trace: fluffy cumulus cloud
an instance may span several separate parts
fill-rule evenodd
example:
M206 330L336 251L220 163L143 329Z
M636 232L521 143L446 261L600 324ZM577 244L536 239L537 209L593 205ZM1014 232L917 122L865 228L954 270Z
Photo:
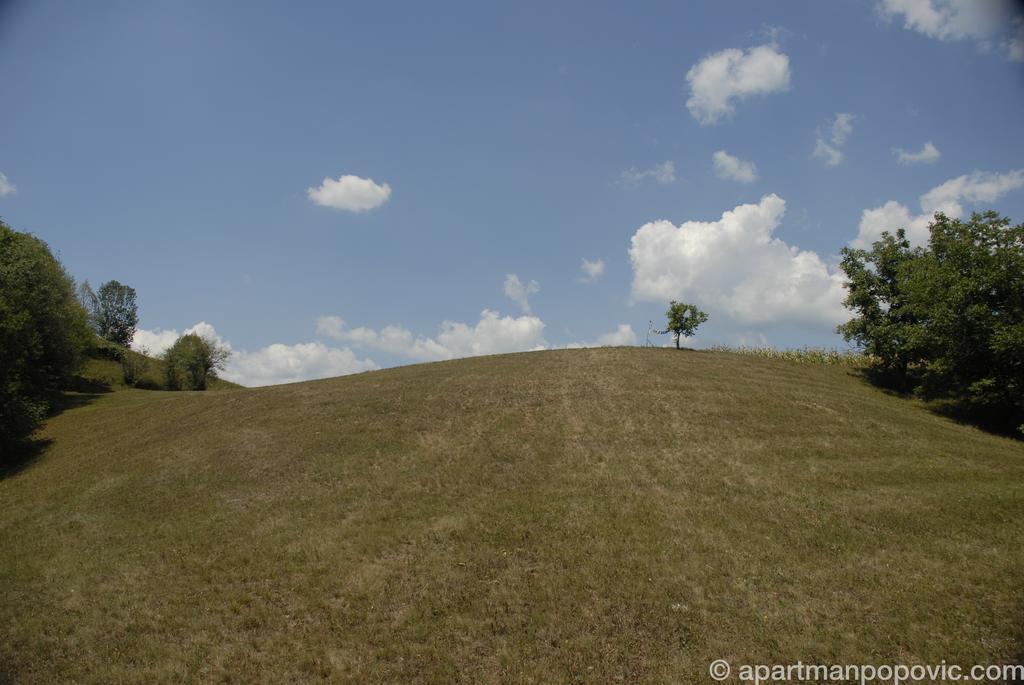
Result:
M723 150L718 150L713 155L713 162L715 174L721 179L747 183L753 182L758 178L756 166L753 162L742 160L729 154Z
M583 274L579 281L586 283L595 283L603 274L606 266L604 260L595 260L593 261L583 258L581 264L581 270Z
M659 184L665 185L673 183L677 180L674 162L670 161L666 161L649 169L643 170L633 167L623 172L620 176L619 183L623 185L633 186L637 186L649 179Z
M502 316L497 312L486 309L481 312L479 321L474 324L446 321L442 322L439 333L434 337L417 336L403 326L391 325L378 330L362 327L350 328L340 317L326 316L318 319L317 331L322 335L360 347L376 349L405 358L423 361L443 360L463 357L542 349L546 346L543 336L545 324L538 317L526 315L518 317Z
M0 173L0 197L3 197L12 194L16 191L16 187L10 182L5 174Z
M843 161L844 156L842 150L853 130L854 115L850 113L837 113L830 125L823 130L820 126L816 135L816 146L811 156L823 159L826 166L832 167L837 166Z
M222 376L227 380L251 387L294 382L352 374L379 368L371 359L360 359L350 349L329 347L318 341L291 345L273 344L253 352L234 352Z
M921 214L914 214L904 205L895 201L890 201L881 206L863 211L857 237L850 244L855 247L867 248L886 231L893 232L898 228L905 228L908 240L915 245L925 245L929 239L928 225L936 212L942 212L952 218L961 218L965 212L964 203L992 202L1009 192L1024 187L1024 168L1001 173L978 171L949 180L921 195L919 199Z
M531 309L528 299L531 295L540 292L540 286L536 281L532 280L524 284L516 274L508 274L505 279L504 286L504 291L505 295L519 306L524 313L530 313Z
M371 359L359 359L350 349L328 347L319 342L303 343L291 345L273 344L253 352L242 350L233 350L231 344L220 336L213 325L203 321L185 330L183 334L194 333L206 338L231 351L226 367L219 375L227 380L251 387L293 382L351 374L380 368ZM152 356L158 356L168 349L180 335L175 329L140 330L136 331L132 344L133 349L144 350Z
M158 328L154 330L137 329L131 343L131 348L137 351L144 352L153 356L158 356L168 349L175 341L179 336L178 330L170 329L166 330Z
M391 188L388 183L378 184L371 179L352 175L342 175L337 179L325 178L320 186L308 188L307 193L310 200L316 204L344 211L357 212L363 212L371 210L385 203L391 195Z
M632 291L635 299L663 302L674 299L697 303L713 316L726 316L741 325L792 323L833 326L845 319L842 303L845 295L842 276L812 251L799 250L773 235L785 212L785 201L773 194L764 196L758 204L744 204L724 213L718 221L689 221L677 226L665 220L645 224L633 235L629 252L634 272Z
M786 91L790 85L790 69L788 56L780 52L773 43L744 50L734 48L725 50L706 56L689 70L686 76L691 94L686 104L693 117L703 125L713 124L734 113L736 102L752 96Z
M905 29L912 30L936 39L950 41L970 39L977 41L981 48L988 50L995 48L1002 50L1009 59L1016 61L1024 61L1024 24L1013 0L880 0L877 6L880 14L886 19L902 21Z
M897 156L899 163L906 165L921 164L929 164L938 160L942 156L940 152L931 141L926 142L921 150L917 152L909 152L899 148L894 149L894 152Z

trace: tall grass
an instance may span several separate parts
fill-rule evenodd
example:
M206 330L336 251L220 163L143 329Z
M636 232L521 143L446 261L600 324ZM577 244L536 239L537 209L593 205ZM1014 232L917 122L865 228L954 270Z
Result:
M742 346L735 347L722 345L716 345L708 349L714 351L735 353L773 359L781 359L806 364L833 366L842 366L852 368L867 368L872 366L874 359L870 356L859 352L830 348L808 347L780 350L772 347Z

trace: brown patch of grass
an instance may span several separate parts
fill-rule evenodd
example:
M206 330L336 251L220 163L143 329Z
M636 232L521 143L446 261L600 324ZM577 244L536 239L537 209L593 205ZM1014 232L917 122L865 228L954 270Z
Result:
M970 664L1012 659L1019 653L1024 505L1022 445L937 417L914 403L876 391L842 366L801 365L753 356L636 348L542 352L421 365L323 381L224 393L114 392L57 416L43 434L53 444L40 458L0 483L0 660L17 682L593 682L705 682L708 662L941 662Z

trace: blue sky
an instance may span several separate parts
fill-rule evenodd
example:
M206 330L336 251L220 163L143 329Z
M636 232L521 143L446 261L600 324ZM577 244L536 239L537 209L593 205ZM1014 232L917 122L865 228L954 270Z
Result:
M0 5L0 217L46 240L78 280L121 280L139 291L141 343L155 350L194 325L233 347L229 377L254 386L470 354L583 344L643 343L649 319L661 319L669 298L695 302L712 314L694 344L844 345L832 331L843 315L837 252L898 224L923 237L931 210L963 214L990 207L1024 221L1024 27L1012 4L969 0L853 0L832 2L580 3L403 3L7 2Z

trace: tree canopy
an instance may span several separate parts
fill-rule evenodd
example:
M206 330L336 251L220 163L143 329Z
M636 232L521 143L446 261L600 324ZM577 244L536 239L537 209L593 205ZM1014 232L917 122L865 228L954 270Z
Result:
M698 327L708 319L708 315L693 304L671 301L668 310L666 311L667 325L665 332L673 332L676 348L680 349L680 339L693 335Z
M138 321L136 292L134 288L114 280L102 284L98 292L93 292L87 281L82 284L79 292L81 300L89 311L89 321L98 336L123 346L129 346L134 336Z
M847 278L846 306L854 312L854 317L837 330L878 360L879 366L891 372L904 389L913 389L925 397L953 399L961 408L988 421L1017 426L1024 420L1024 224L1012 226L1009 219L987 211L964 221L937 213L929 227L930 237L927 247L911 248L902 230L885 234L869 250L844 248L842 266Z
M51 399L73 376L91 339L86 313L76 298L74 282L43 241L27 233L15 231L0 220L0 444L9 446L31 434L46 414Z

